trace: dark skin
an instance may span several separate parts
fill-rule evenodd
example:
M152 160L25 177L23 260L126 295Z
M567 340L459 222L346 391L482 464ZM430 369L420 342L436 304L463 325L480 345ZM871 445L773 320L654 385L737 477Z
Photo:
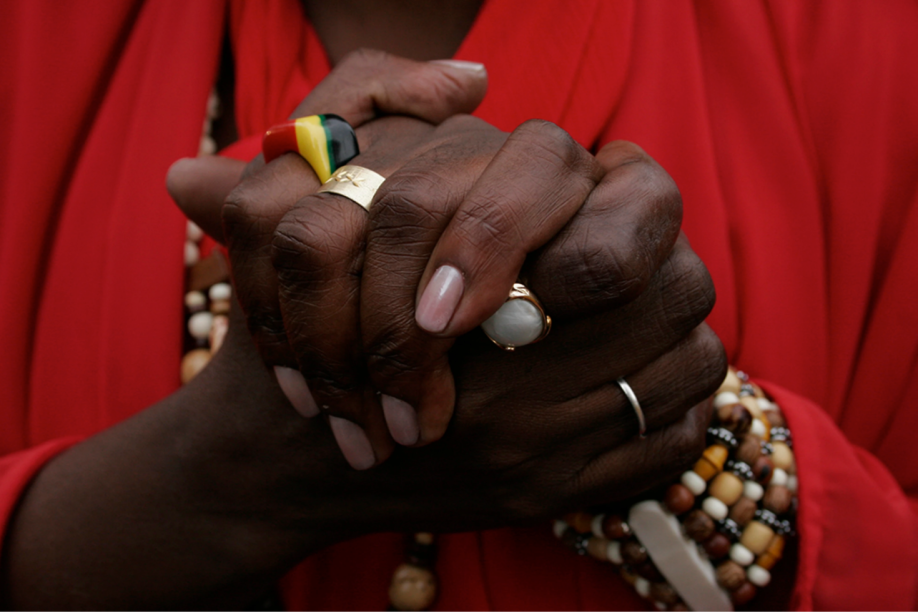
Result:
M466 530L514 524L628 496L681 471L701 451L708 407L699 404L717 385L726 367L719 341L702 323L714 301L709 277L684 240L676 238L677 229L660 232L660 257L649 259L638 291L610 306L563 314L564 325L544 342L509 357L475 334L460 338L448 356L457 387L455 415L439 444L398 452L371 471L353 471L345 462L325 421L303 418L291 407L252 340L237 308L225 346L202 374L176 394L54 459L35 479L16 514L7 540L2 573L4 604L14 608L217 608L246 606L300 559L334 542L367 533L409 530ZM266 244L269 258L281 219L293 210L311 212L302 202L317 186L296 157L286 156L269 167L252 166L234 198L237 218L229 241L237 255ZM436 122L477 103L458 94L439 102L382 89L368 96L352 88L368 71L379 74L379 57L360 58L326 91L332 98L304 103L335 109L358 125L372 119L382 90L389 111L412 114ZM395 171L433 140L452 147L450 160L470 159L448 123L439 128L400 119L359 128L369 167ZM595 184L583 197L586 201L615 169L641 170L623 185L654 185L667 212L673 196L664 174L636 148L621 144L602 161L581 164ZM203 210L224 197L236 181L225 169L198 168L172 186L179 200ZM634 416L613 381L624 374L648 407L649 438L636 440ZM531 282L561 314L567 286L553 286L554 269L540 271L537 258L530 267ZM557 244L558 265L576 260L589 245L584 227L566 226L572 233ZM507 138L482 127L480 164L491 164ZM393 126L406 138L395 150L372 146ZM235 270L237 288L259 288L242 261ZM363 211L343 200L332 210L357 222ZM249 318L258 317L252 291L241 290ZM253 226L252 207L264 214L266 201L278 210ZM475 182L459 177L453 185L464 199ZM596 221L606 214L606 195L597 197ZM465 77L448 73L445 80L455 85ZM361 302L354 318L372 314ZM460 91L475 90L474 83L462 81ZM566 280L575 288L578 274L568 273ZM422 84L444 77L425 73ZM349 253L350 233L339 244ZM412 273L421 279L427 260ZM671 228L669 212L659 222Z

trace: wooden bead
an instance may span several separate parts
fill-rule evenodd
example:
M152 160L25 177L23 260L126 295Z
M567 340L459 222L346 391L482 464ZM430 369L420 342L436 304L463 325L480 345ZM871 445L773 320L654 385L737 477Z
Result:
M702 543L702 545L705 551L712 560L717 560L726 556L729 552L731 547L731 543L728 537L716 531L711 537Z
M760 555L756 560L756 565L770 571L778 561L782 558L785 541L785 537L779 535L775 535L769 545L765 552Z
M602 561L609 561L608 554L608 545L610 541L608 539L592 536L587 543L587 552L595 559Z
M772 427L786 427L786 421L783 416L780 412L774 409L763 410L763 415L767 418Z
M730 510L729 517L741 526L745 526L752 520L757 509L757 505L755 501L745 497L741 497L733 506Z
M592 533L592 515L585 512L574 512L565 515L562 519L575 530L580 533Z
M680 598L677 592L672 586L665 582L656 582L651 585L650 595L653 599L666 605L671 606L679 602Z
M646 550L641 544L634 540L630 540L622 544L621 555L624 562L633 566L636 566L643 563L649 558Z
M736 459L741 461L752 467L761 454L761 440L754 436L747 434L739 438L739 443L735 455Z
M395 610L406 611L421 611L429 608L436 597L436 583L434 575L430 570L410 564L401 564L396 570L393 576L389 591L390 602Z
M765 493L763 500L763 504L765 508L777 514L783 514L789 509L791 504L793 495L789 489L785 486L772 484L768 488Z
M757 520L753 520L747 524L740 539L741 543L752 552L757 555L761 554L766 550L774 535L774 531L768 526Z
M616 540L621 539L631 534L630 528L620 515L607 515L603 521L602 526L603 533L606 538Z
M435 540L434 534L429 532L419 532L414 534L414 541L419 544L424 545L433 545Z
M709 493L729 506L733 504L740 499L743 493L743 481L735 474L728 472L722 472L714 478L709 487Z
M751 582L746 581L734 590L730 595L731 600L735 606L741 606L751 601L754 597L756 593L756 588Z
M635 567L635 571L642 577L651 582L657 582L665 580L662 575L650 559L649 559Z
M739 394L742 382L736 374L732 367L728 372L724 380L718 390L718 393L725 391L733 392L735 394Z
M688 511L693 507L695 500L694 494L686 487L680 483L672 485L668 488L664 497L664 504L673 514L678 515Z
M707 514L700 510L694 510L684 519L683 526L687 535L695 541L700 543L706 540L713 534L715 527L713 520Z
M749 410L741 403L721 407L718 411L718 416L722 427L723 427L738 435L746 433L751 427L753 416Z
M746 581L746 576L745 569L735 562L729 560L719 565L716 570L716 578L719 585L728 591L736 590L739 587Z
M211 356L210 350L201 348L193 350L187 353L183 358L181 362L181 380L182 384L186 384L194 378L207 364L210 360Z
M722 471L728 456L728 450L724 446L715 444L708 447L704 452L702 458L697 461L693 470L707 482L718 473Z
M752 417L757 418L761 418L762 412L757 400L754 396L740 396L740 403L748 410Z
M226 315L230 312L231 304L231 300L225 299L227 300L215 300L211 302L210 308L210 312L214 314Z
M771 480L774 468L771 458L765 455L760 455L751 466L755 480L762 485L767 485Z
M772 444L773 450L771 457L775 467L787 471L794 463L794 456L793 452L787 444L783 442L777 441Z

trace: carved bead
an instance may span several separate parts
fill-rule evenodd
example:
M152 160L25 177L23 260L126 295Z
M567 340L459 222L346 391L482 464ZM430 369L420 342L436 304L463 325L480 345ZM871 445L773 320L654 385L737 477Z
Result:
M646 549L635 540L630 540L622 544L621 555L624 562L633 566L636 566L643 563L648 559L648 555Z
M752 465L753 474L756 481L763 485L767 485L771 480L774 468L770 456L761 455Z
M789 508L791 504L793 495L787 487L773 484L766 490L763 500L763 504L765 508L779 514L785 513Z
M680 483L677 483L670 486L667 490L664 499L665 506L674 514L679 515L691 509L695 501L695 496L689 489Z
M194 349L187 353L183 358L181 362L181 380L183 384L189 383L207 364L211 357L211 352L207 349Z
M777 442L773 442L773 451L771 457L775 467L787 471L794 463L794 456L793 452L785 442L775 441Z
M726 556L729 552L731 547L731 543L728 537L716 531L711 537L702 543L702 545L705 551L712 560L716 560Z
M705 541L713 534L715 527L713 520L707 514L700 510L694 510L684 519L683 526L687 535L698 543Z
M591 533L592 529L591 525L592 519L592 515L585 512L575 512L565 515L562 519L575 530L580 533Z
M614 540L621 539L631 534L631 529L621 516L617 515L607 515L604 519L602 525L602 530L605 537Z
M710 445L704 452L702 458L697 461L694 468L694 472L700 476L707 482L718 473L722 471L728 456L728 451L723 445Z
M390 585L389 594L390 602L395 609L402 611L419 611L427 609L432 605L436 595L436 583L434 575L430 570L409 564L401 564L396 570Z
M733 591L730 595L732 603L737 606L741 606L747 603L753 599L756 593L756 588L750 582L746 581Z
M741 497L730 510L729 517L741 526L745 526L753 519L757 506L756 502L746 497Z
M679 602L680 598L678 594L672 586L664 582L656 582L651 585L650 594L653 599L666 605L672 606Z
M740 542L753 553L758 555L764 552L770 543L774 535L774 531L768 526L757 520L753 520L747 524L743 532Z
M761 441L757 437L750 435L744 435L739 441L739 445L736 451L736 459L746 463L752 467L761 454Z
M743 584L746 580L746 576L745 569L731 560L723 563L718 566L716 572L717 581L719 585L728 591L733 591Z
M722 472L714 478L709 487L709 493L729 506L734 504L743 495L743 482L739 477L732 473L728 472Z
M753 417L748 408L741 403L725 406L718 409L718 417L722 426L737 435L743 434L748 431L751 425Z

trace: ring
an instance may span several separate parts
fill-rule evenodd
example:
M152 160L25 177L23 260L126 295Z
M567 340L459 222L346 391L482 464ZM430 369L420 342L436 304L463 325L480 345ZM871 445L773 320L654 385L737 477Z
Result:
M386 179L370 169L354 165L347 165L340 168L318 189L317 193L325 192L338 194L347 198L358 204L369 212L375 193Z
M618 378L616 382L630 403L634 411L638 421L639 429L639 434L641 438L646 438L646 424L644 414L637 397L633 390L624 378Z
M323 114L305 117L271 127L265 132L262 145L265 161L269 162L286 153L291 152L297 153L310 164L321 182L325 183L333 173L359 154L359 149L355 132L351 126L341 117L331 114Z
M534 343L546 337L551 329L551 319L533 293L523 283L514 283L505 302L494 314L481 324L482 329L491 341L504 350L512 351L516 348Z

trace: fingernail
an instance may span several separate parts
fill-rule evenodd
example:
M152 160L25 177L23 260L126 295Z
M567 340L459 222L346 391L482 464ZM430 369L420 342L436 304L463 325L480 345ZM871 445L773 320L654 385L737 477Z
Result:
M417 414L413 407L407 402L391 396L383 394L381 398L381 402L386 421L391 435L397 443L407 446L414 445L418 440L420 436Z
M335 416L329 416L329 423L338 444L345 458L352 467L357 470L365 470L375 465L376 458L369 440L363 429L354 422Z
M475 73L480 73L485 71L485 66L481 63L450 59L444 59L440 60L432 60L430 63L440 64Z
M282 366L275 366L274 371L278 383L288 400L299 413L305 417L309 418L314 417L319 414L319 409L315 402L313 397L303 376L298 370Z
M462 296L463 290L463 278L458 269L448 265L443 265L437 269L423 293L419 302L416 313L416 322L423 329L432 333L438 333L444 330L449 322Z

